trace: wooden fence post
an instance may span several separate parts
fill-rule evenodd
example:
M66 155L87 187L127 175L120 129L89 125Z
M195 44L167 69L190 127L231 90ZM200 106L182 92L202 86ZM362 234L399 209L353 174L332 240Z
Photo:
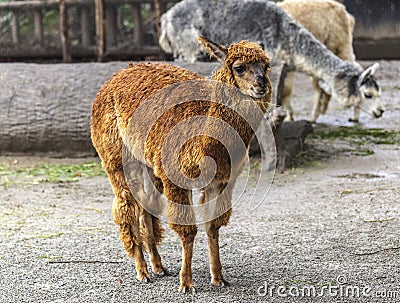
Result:
M37 41L38 40L42 45L43 35L42 16L42 12L41 9L36 9L34 13L34 35Z
M19 15L19 13L15 10L13 10L12 13L12 18L11 22L12 26L12 39L14 44L18 44L20 40L19 31L20 33Z
M161 17L164 12L165 14L166 8L166 4L165 0L156 0L154 1L155 7L156 16L157 24L157 34L158 38L160 37L161 33Z
M104 60L105 52L105 32L104 11L104 0L95 0L95 8L96 30L96 38L98 57L98 61L100 62Z
M81 43L83 47L89 47L91 44L90 25L89 16L89 7L87 6L83 6L80 10L80 16L81 36Z
M115 6L110 6L105 8L105 19L106 39L106 49L116 45L117 43L117 10Z
M132 4L133 10L134 31L134 44L135 48L141 48L143 43L143 34L142 25L141 8L139 3Z
M59 9L59 16L61 40L62 51L63 61L64 63L68 63L72 61L72 59L70 51L70 47L68 31L68 17L67 10L65 2L65 0L60 0Z

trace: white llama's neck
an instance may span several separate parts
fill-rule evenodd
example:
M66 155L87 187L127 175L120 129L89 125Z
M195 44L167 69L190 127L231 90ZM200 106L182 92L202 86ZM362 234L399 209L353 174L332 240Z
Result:
M269 50L275 57L281 59L287 63L290 69L303 72L313 77L323 80L330 85L332 85L334 78L340 76L341 78L346 77L350 78L359 74L363 71L356 65L342 60L336 56L317 40L307 31L299 25L293 34L288 35L288 43L286 44L277 42L278 46L275 50L273 49Z

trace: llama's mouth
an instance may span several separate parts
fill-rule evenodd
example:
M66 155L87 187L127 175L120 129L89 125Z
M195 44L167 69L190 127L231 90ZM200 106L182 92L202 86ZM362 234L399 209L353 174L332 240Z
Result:
M379 109L374 111L373 112L372 114L374 118L378 118L382 117L384 111Z
M257 88L251 87L250 91L249 89L250 94L249 94L251 97L259 99L264 97L266 95L267 91L265 88Z

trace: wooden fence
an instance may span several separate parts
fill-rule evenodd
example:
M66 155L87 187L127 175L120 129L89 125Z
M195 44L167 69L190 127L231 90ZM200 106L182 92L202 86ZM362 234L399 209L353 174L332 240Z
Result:
M8 40L3 37L0 42L0 60L5 61L10 58L17 59L38 59L61 58L65 62L70 62L74 59L95 58L100 61L110 58L117 58L125 55L133 59L138 59L142 56L159 56L161 52L158 46L159 24L160 15L171 5L178 0L50 0L44 1L32 0L26 1L0 2L0 16L9 17L10 36ZM46 39L45 30L43 26L44 12L56 11L58 19L58 27L50 29L58 34ZM33 32L26 40L21 39L21 14L29 15L28 19ZM128 19L132 21L131 31L124 35L122 26ZM152 38L146 38L146 32L152 32ZM74 18L70 17L72 11Z

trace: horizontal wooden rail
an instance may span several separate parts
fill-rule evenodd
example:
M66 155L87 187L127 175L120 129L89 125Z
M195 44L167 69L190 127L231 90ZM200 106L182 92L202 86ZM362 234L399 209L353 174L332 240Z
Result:
M22 1L4 2L0 2L0 9L7 10L30 9L41 8L45 8L58 7L61 1L59 0L54 0L40 1L35 0L31 1ZM106 0L104 5L114 5L129 4L133 3L134 4L153 3L153 0ZM65 0L67 6L80 5L94 5L96 1L92 0Z
M150 27L160 35L159 25L161 15L166 10L167 4L174 4L180 0L39 0L0 2L0 12L11 12L10 37L2 37L2 44L0 48L0 61L36 58L52 59L59 58L61 52L64 62L71 62L73 57L81 59L96 58L100 61L128 57L142 60L142 56L161 59L165 57L158 47L153 49L157 39L150 35L146 36ZM59 28L53 27L50 31L58 30L60 37L56 44L47 42L43 26L43 9L52 10L58 10ZM122 22L119 7L127 4L131 7L123 10L131 14L134 24L131 35L128 39L122 39L123 35L119 31ZM21 28L22 18L33 23L34 36L28 37L21 35ZM142 15L143 4L151 6L146 8L150 12L145 20ZM27 17L23 15L23 11L33 11L33 15ZM95 13L94 19L90 14L93 8ZM72 11L67 8L77 7L77 11ZM27 40L29 46L23 47ZM95 34L93 34L92 28L95 28ZM127 41L127 45L120 44ZM92 49L92 42L96 47ZM74 27L70 27L73 22ZM70 40L74 38L74 43ZM148 55L144 51L149 51Z

